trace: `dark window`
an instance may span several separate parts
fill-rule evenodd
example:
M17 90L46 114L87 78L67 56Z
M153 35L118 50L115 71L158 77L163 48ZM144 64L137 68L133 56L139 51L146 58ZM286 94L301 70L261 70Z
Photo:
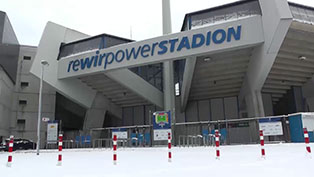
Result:
M23 59L26 60L31 60L31 57L29 56L24 56Z
M18 130L24 130L25 128L25 124L26 120L24 119L18 119L17 122L17 126Z
M22 105L26 105L27 104L27 100L19 100L19 104Z
M21 87L24 88L29 86L29 83L27 82L21 82Z

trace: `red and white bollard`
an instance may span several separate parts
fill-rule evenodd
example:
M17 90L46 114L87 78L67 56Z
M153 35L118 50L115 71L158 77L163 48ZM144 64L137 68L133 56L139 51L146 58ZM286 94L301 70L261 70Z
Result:
M311 148L309 142L309 135L307 129L307 128L302 129L304 130L304 136L306 147L307 154L308 152L310 155L311 151Z
M260 137L261 152L262 158L265 158L265 152L264 145L264 141L263 130L261 130L259 131Z
M116 154L117 148L117 135L114 135L113 140L113 164L116 165L117 165L117 152Z
M7 167L11 167L12 163L12 156L13 148L14 140L14 136L12 135L11 134L10 138L8 151L9 153L8 158Z
M171 135L172 134L168 133L168 162L171 162L172 160L171 146Z
M61 134L59 134L58 150L59 152L58 157L58 161L57 166L61 166L62 164L62 151L63 139L63 135Z
M219 161L220 157L220 152L219 148L220 144L219 137L219 130L215 130L215 138L216 152L216 159L218 159Z

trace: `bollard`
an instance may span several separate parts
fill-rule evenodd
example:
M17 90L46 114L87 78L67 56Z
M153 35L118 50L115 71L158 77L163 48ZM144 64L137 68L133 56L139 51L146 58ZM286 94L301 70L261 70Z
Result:
M215 137L216 151L216 159L218 159L219 161L220 157L220 152L219 147L220 143L219 138L219 130L215 130Z
M171 147L171 135L172 134L168 133L168 162L171 162L172 158Z
M14 140L14 136L12 135L11 134L10 138L8 151L9 153L8 158L7 167L11 167L12 165L12 161L13 157L12 156L13 148Z
M306 152L310 154L311 152L311 150L309 142L309 137L308 133L307 128L302 129L304 130L304 136L306 147Z
M117 135L114 135L113 140L113 161L114 165L117 165L117 152L116 154L117 148Z
M263 130L261 130L259 131L260 135L260 139L261 151L262 158L265 158L265 152L264 145L264 141Z
M63 139L63 135L61 134L59 134L58 150L59 152L58 157L58 161L57 166L61 166L62 164L62 149Z

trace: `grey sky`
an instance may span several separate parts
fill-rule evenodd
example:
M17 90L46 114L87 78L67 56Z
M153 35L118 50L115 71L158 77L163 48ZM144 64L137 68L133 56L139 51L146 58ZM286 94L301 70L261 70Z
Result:
M20 43L27 45L38 45L41 35L47 21L51 21L90 35L95 35L105 33L123 37L130 38L130 30L132 27L132 39L137 40L141 40L162 35L161 6L161 0L48 0L0 0L0 10L6 12L12 24ZM236 1L234 0L171 0L172 28L173 32L179 32L183 21L184 15L187 13L212 7ZM314 0L294 0L291 2L295 2L314 7Z

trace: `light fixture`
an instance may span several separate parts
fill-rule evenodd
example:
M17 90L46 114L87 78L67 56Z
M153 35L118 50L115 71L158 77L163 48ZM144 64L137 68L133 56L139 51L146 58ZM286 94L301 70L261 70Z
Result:
M212 60L210 57L205 58L203 60L204 62L208 62Z
M299 56L298 59L302 61L308 59L304 56Z
M45 60L41 60L41 64L44 65L50 66L49 65L49 63Z

